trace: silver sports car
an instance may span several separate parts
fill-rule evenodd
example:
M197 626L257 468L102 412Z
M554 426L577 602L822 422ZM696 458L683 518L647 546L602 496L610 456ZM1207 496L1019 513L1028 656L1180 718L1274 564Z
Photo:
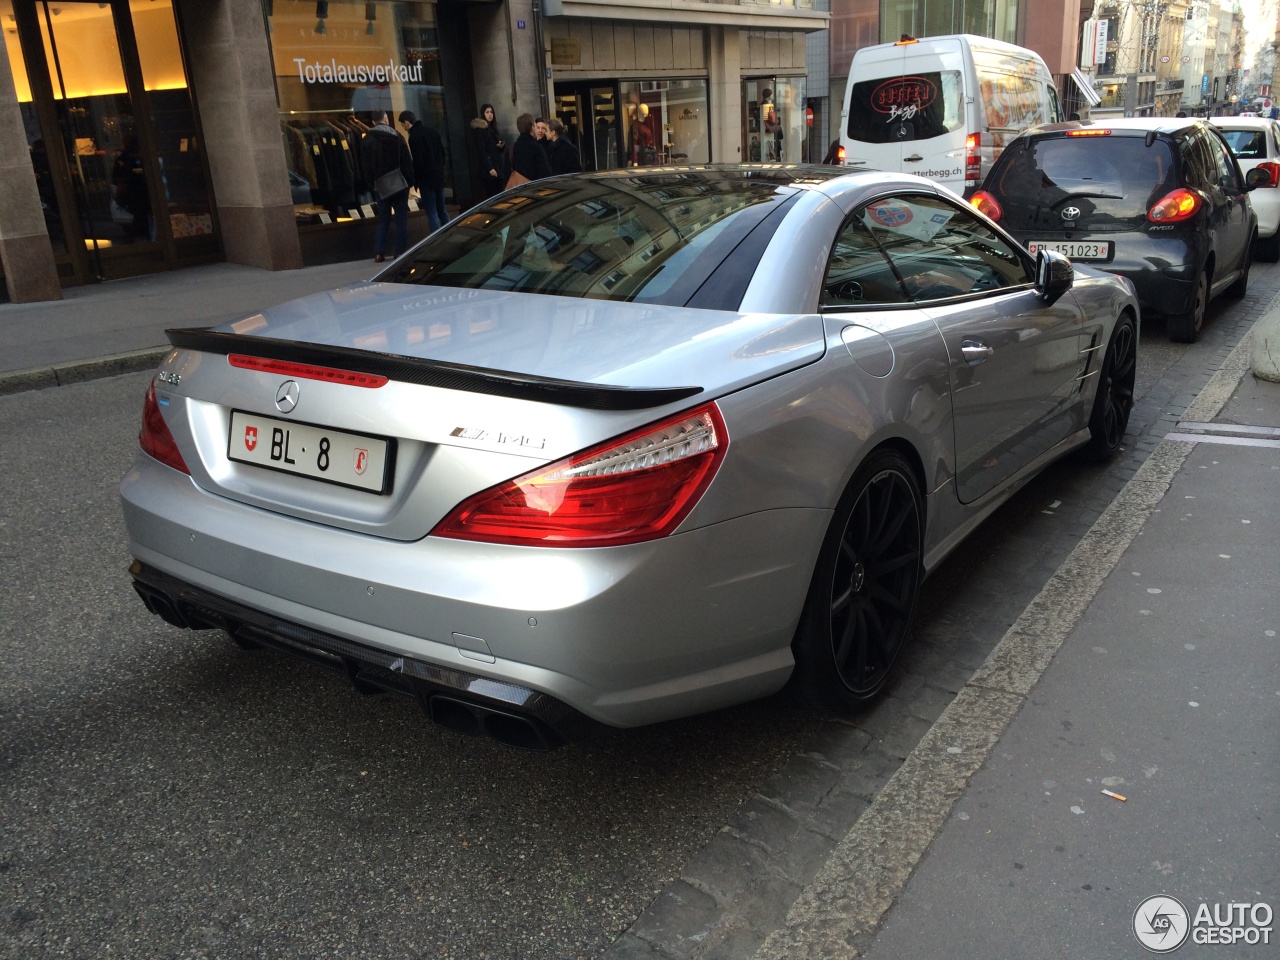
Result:
M1140 315L1130 283L1047 252L1034 257L957 197L913 176L812 167L744 167L629 170L533 182L474 208L388 266L376 279L301 299L212 329L178 330L146 396L138 456L120 486L137 590L150 610L177 627L223 629L245 647L273 646L335 667L362 689L415 695L439 724L543 749L600 723L624 728L709 710L773 693L789 683L823 711L856 709L882 689L908 636L922 579L968 532L1044 465L1078 447L1105 459L1121 445L1132 402Z

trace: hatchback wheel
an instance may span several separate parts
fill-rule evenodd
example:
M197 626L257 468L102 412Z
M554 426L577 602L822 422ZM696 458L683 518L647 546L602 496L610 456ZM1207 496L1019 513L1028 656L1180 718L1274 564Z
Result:
M1124 437L1133 403L1136 373L1137 343L1136 327L1133 319L1127 315L1122 316L1113 333L1105 356L1089 423L1090 441L1086 448L1087 454L1100 461L1109 460L1119 448Z
M885 449L874 454L854 478L837 509L820 554L794 646L796 669L793 681L806 700L819 711L848 711L870 702L885 686L910 630L921 578L923 502L912 468L900 454Z
M1202 269L1199 273L1195 282L1195 293L1191 307L1186 313L1169 317L1167 328L1170 339L1176 342L1194 343L1200 336L1208 300L1209 278L1207 271Z

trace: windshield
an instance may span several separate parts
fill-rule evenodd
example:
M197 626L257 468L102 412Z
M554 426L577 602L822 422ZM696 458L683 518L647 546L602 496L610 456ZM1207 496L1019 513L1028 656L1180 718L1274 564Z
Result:
M746 173L717 178L691 171L688 176L616 176L599 179L567 177L533 182L477 207L433 235L377 280L601 299L684 305L743 238L796 190Z

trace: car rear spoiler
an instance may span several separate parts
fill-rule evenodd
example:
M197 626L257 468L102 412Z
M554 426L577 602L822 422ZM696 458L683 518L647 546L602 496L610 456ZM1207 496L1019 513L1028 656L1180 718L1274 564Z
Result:
M211 328L166 329L166 337L174 347L216 354L240 354L273 360L327 366L413 384L598 410L639 410L673 403L703 392L700 386L654 387L629 387L564 380L351 348L215 331Z

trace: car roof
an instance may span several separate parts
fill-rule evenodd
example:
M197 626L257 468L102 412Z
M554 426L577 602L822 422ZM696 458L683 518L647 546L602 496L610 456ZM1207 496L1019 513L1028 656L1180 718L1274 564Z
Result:
M1258 130L1267 129L1276 122L1268 118L1258 117L1227 116L1211 118L1211 123L1223 129L1239 129Z

